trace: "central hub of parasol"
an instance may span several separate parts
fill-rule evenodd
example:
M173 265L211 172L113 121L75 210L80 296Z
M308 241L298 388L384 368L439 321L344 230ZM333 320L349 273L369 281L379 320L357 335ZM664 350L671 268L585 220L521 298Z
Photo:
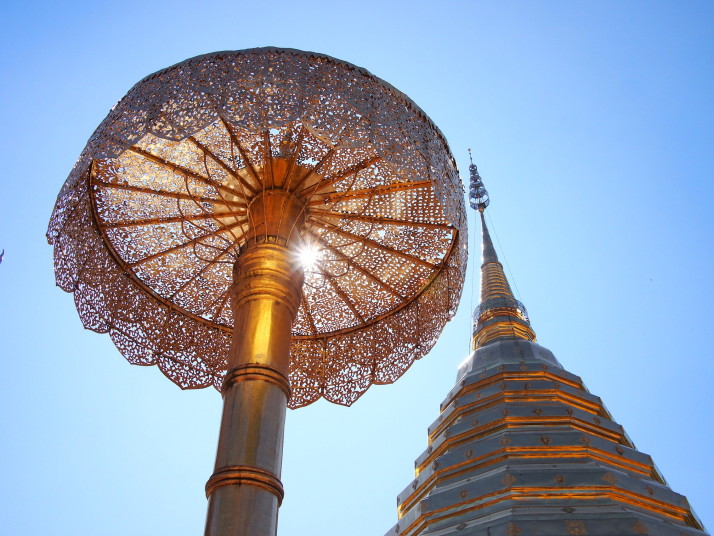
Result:
M305 217L305 202L301 198L290 192L280 189L270 189L260 193L250 200L248 208L249 229L248 240L260 241L261 239L270 240L271 236L286 246L291 238L300 236L304 225Z
M307 204L318 191L323 197L335 193L334 188L321 188L323 177L312 168L296 165L294 159L270 157L263 166L248 166L237 171L236 177L230 176L223 186L226 190L240 193L230 193L223 195L221 200L213 203L213 214L230 214L232 207L241 202L247 202L247 220L232 215L215 217L217 221L228 229L243 221L247 228L246 236L248 240L263 241L271 241L285 245L292 241L299 241L305 224ZM245 193L248 188L251 193Z

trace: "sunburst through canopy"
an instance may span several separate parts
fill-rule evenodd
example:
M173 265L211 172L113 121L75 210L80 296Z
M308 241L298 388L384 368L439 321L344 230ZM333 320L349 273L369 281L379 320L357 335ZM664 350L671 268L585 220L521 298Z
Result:
M271 235L250 209L253 202L270 203L270 191L285 190L301 201L304 223L290 240L295 255L312 255L312 262L304 262L305 280L301 305L293 325L290 373L293 407L303 406L322 396L336 403L351 404L373 383L391 383L430 348L458 303L465 265L465 229L462 192L453 160L441 133L406 96L362 69L326 56L281 49L258 49L201 56L152 75L132 89L94 134L58 199L47 236L54 247L57 283L72 293L85 327L110 334L114 342L131 363L156 365L183 389L221 385L233 322L229 293L233 266L249 233ZM289 233L295 222L280 220Z

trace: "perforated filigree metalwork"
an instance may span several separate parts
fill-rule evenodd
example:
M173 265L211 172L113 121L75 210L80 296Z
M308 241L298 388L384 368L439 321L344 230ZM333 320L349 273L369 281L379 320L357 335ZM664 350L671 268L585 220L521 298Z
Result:
M156 365L181 388L221 387L233 323L229 295L232 268L250 228L260 229L260 222L251 222L248 207L259 192L276 187L287 189L304 202L304 226L290 247L313 247L319 260L306 269L302 303L293 326L290 373L292 408L309 404L321 397L340 404L352 404L370 385L394 382L414 361L427 353L458 304L465 270L466 247L463 191L454 162L442 134L409 98L363 69L326 56L293 50L265 48L196 57L144 78L120 101L93 134L60 193L49 225L48 240L54 247L57 285L72 293L85 328L107 333L131 364Z

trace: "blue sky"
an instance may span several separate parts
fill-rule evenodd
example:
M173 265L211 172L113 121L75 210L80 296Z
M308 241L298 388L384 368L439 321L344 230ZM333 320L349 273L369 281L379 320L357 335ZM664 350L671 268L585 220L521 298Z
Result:
M7 251L0 269L1 407L0 518L7 534L200 534L207 504L202 489L213 468L221 399L214 390L182 392L155 369L128 366L107 337L82 330L71 297L54 286L51 249L43 238L54 199L92 131L133 84L151 72L203 52L271 45L319 51L364 67L411 96L445 133L466 180L470 146L492 200L489 214L521 300L527 305L538 339L599 396L642 451L650 453L673 489L686 495L707 527L714 526L708 461L714 450L711 323L714 223L712 208L714 56L714 6L706 2L441 2L269 2L37 2L5 7L0 53L4 159L0 160L0 248ZM287 494L280 516L280 535L383 535L396 521L395 497L413 478L413 461L426 447L426 431L469 348L469 314L478 296L467 282L460 308L432 352L392 386L374 387L350 409L322 403L288 413L283 478Z

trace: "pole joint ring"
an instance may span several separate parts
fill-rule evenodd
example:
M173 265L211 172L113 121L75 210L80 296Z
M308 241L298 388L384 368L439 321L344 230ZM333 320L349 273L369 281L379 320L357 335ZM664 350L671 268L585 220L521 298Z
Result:
M229 388L240 381L264 381L278 386L285 394L288 400L291 398L291 389L289 381L286 376L276 369L267 365L259 363L247 363L232 369L226 374L222 385L221 392L225 395Z
M268 471L255 467L240 465L232 465L223 467L216 471L207 482L205 487L207 499L217 488L228 485L246 485L260 488L264 490L268 491L277 497L280 506L284 497L284 491L283 486L279 478L274 474Z

